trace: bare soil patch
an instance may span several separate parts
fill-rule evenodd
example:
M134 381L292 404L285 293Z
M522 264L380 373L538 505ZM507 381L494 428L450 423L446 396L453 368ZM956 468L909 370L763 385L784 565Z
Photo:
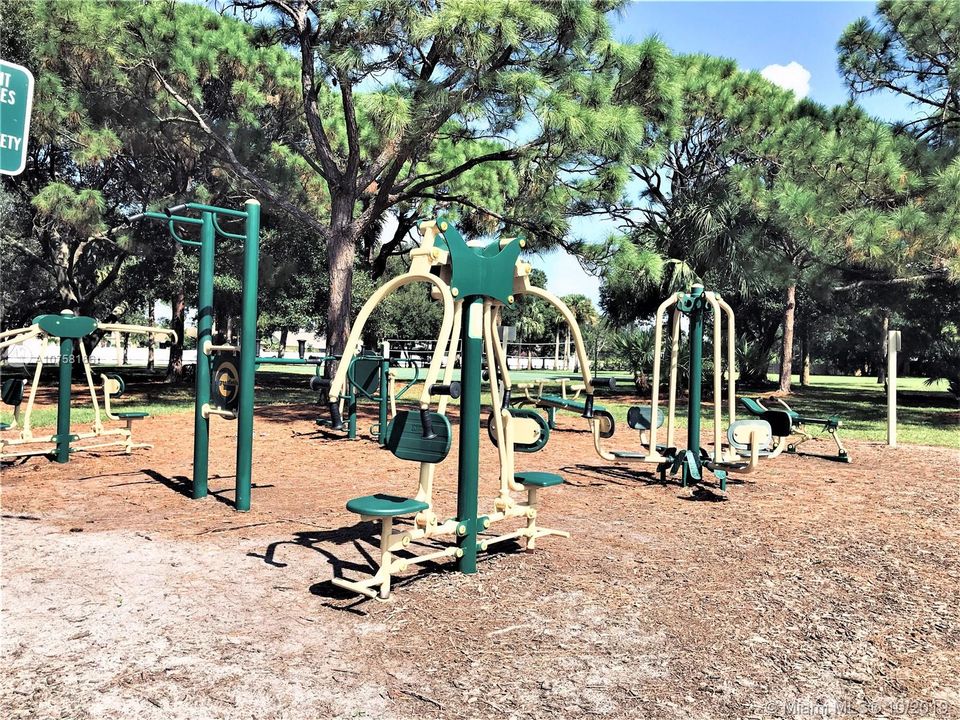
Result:
M417 470L367 441L335 441L314 433L315 406L276 406L257 410L252 512L232 511L235 424L213 421L210 498L191 501L192 418L187 413L150 418L139 425L138 437L157 446L134 454L76 455L67 466L36 459L2 470L3 631L0 709L4 718L475 718L960 717L960 486L957 481L958 451L849 442L853 465L785 455L732 486L726 503L696 501L677 485L663 485L642 466L613 466L597 458L579 420L566 416L542 453L519 456L519 468L561 472L568 484L542 493L540 523L572 532L572 539L546 538L529 554L514 545L483 557L478 575L463 576L445 562L406 574L386 604L348 596L328 583L332 572L358 575L375 552L371 526L344 510L346 499L376 491L413 492ZM437 506L451 514L455 511L456 453L438 470ZM484 437L481 510L487 509L495 488L495 453ZM620 445L638 442L622 428ZM815 445L831 454L830 440Z

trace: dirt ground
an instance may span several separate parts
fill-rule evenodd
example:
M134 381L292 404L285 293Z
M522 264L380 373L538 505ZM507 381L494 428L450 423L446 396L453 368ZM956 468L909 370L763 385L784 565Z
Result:
M849 442L853 465L785 455L730 487L729 502L694 500L677 485L662 485L641 466L612 466L598 459L577 418L565 418L543 452L519 456L519 468L560 471L568 484L542 492L540 523L572 532L572 539L545 538L532 553L512 544L482 558L478 574L465 577L445 562L404 574L388 603L355 598L330 585L331 573L360 576L374 552L373 527L344 510L347 498L379 491L413 492L417 469L368 442L336 441L312 434L315 406L258 409L252 511L241 515L232 510L235 423L213 421L211 498L190 500L192 421L188 414L153 417L138 425L138 437L157 446L131 455L76 455L67 466L36 458L2 471L2 662L0 708L3 718L571 718L960 717L960 488L956 450ZM437 508L452 514L455 508L456 452L438 469ZM485 440L480 511L488 510L495 490L495 454ZM631 443L625 428L617 432L625 447ZM808 443L830 453L832 442Z

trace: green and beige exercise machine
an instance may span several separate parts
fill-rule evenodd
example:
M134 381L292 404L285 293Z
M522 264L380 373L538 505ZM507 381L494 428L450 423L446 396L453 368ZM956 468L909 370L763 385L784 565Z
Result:
M132 422L147 417L145 412L112 411L109 396L118 396L124 385L118 375L104 376L104 405L108 419L126 421L126 428L107 428L103 425L97 391L83 338L97 331L106 332L140 333L160 337L177 338L173 331L165 328L101 322L94 318L74 315L71 311L65 310L58 315L51 314L38 316L29 326L0 333L0 349L39 339L40 345L25 412L19 421L16 413L12 429L20 425L19 437L8 439L0 435L0 461L32 456L51 456L58 463L68 463L71 453L120 446L128 453L137 448L147 448L151 445L133 442ZM48 345L53 341L59 342L57 422L55 435L33 436L31 420ZM90 431L74 433L71 429L71 385L74 360L78 349L91 401L93 421ZM8 398L19 406L24 386L23 380L17 380L19 392L12 385ZM72 442L99 441L75 446ZM5 382L5 403L7 398Z
M562 477L545 473L515 473L508 479L501 452L500 489L489 514L479 514L479 469L481 393L484 354L495 352L491 333L494 308L513 304L517 288L525 287L530 266L518 260L523 242L513 238L485 243L467 243L450 223L442 219L421 224L422 244L411 252L411 270L380 287L360 310L346 348L357 348L364 326L377 304L391 293L410 283L428 283L434 299L442 303L443 316L433 356L427 369L418 409L398 412L385 430L386 447L399 458L419 463L419 484L413 498L385 492L356 498L347 503L348 510L380 523L380 561L372 577L357 581L339 577L332 580L338 586L369 597L388 597L392 576L413 565L446 557L455 558L460 572L473 573L477 571L477 553L505 539L525 538L530 549L543 534L566 534L537 526L537 489L562 483ZM450 397L460 397L460 416L456 515L444 519L434 506L433 487L437 466L448 456L452 443L452 430L445 410ZM329 386L331 419L340 422L350 357L346 354ZM419 555L412 554L412 544L444 536L454 537L457 543ZM498 535L479 535L500 521L510 519L523 519L523 527ZM454 361L459 344L462 361L459 382L453 381ZM514 488L527 490L527 498L520 502L509 495ZM393 529L396 518L410 518L409 528ZM499 436L511 443L510 419Z
M260 225L260 202L250 198L241 210L195 203L183 204L160 211L148 211L129 217L130 222L144 218L165 222L172 237L182 246L199 248L197 339L192 497L196 499L207 497L209 470L209 423L211 415L238 421L236 462L235 509L242 512L250 509L253 434L254 382L256 367L256 334ZM213 344L214 299L213 295L217 236L243 241L243 268L240 345ZM188 239L178 233L178 226L198 229L198 240ZM242 222L243 232L226 231L220 223Z
M386 445L385 429L389 420L397 414L397 402L420 380L420 365L414 360L399 358L391 358L389 342L384 341L381 354L363 353L353 356L349 361L346 380L347 384L342 398L346 419L341 414L339 424L331 418L318 418L317 424L338 431L344 431L347 439L358 439L358 402L363 399L376 402L378 410L378 420L369 430L370 436L378 441L382 448ZM311 381L311 389L318 391L326 389L326 384L320 374L318 366L318 373ZM404 366L412 370L412 376L404 382L399 383L396 370ZM330 357L325 360L340 359Z
M741 397L740 403L752 416L768 421L777 428L774 433L778 443L784 443L786 452L840 462L850 463L851 459L840 438L839 431L843 423L837 416L823 417L813 417L801 414L790 407L783 399L773 397L768 400L766 405L758 398ZM812 453L799 453L798 448L804 443L811 440L814 436L805 428L819 426L821 432L827 432L833 439L837 447L837 456ZM775 402L781 407L775 407Z
M548 425L551 430L557 429L556 416L557 411L572 412L582 417L585 410L585 400L580 397L586 387L580 377L575 378L549 378L529 379L513 386L522 393L511 396L511 402L516 408L533 407L545 411ZM613 415L602 406L595 405L593 409L593 418L599 423L601 436L606 439L614 435L616 426ZM544 391L550 386L559 386L559 394ZM554 302L559 302L559 298L554 297Z
M650 406L632 407L628 412L628 426L640 433L640 451L605 449L599 426L594 425L594 446L601 458L612 462L647 463L656 465L662 477L680 472L683 486L697 485L713 490L704 480L704 469L709 470L718 479L720 494L726 493L727 473L749 473L757 469L761 458L772 458L784 451L785 443L774 444L775 430L767 419L756 418L745 420L736 420L735 318L732 309L717 292L705 290L702 285L693 285L690 291L673 293L658 308L655 318L655 343ZM713 378L713 452L701 446L701 389L703 377L703 341L706 312L709 307L712 316ZM676 439L676 414L681 325L683 316L687 318L690 342L687 429L687 448L679 448ZM663 351L663 314L671 311L671 334L667 407L666 416L660 408L660 382ZM724 396L726 398L729 423L724 444L723 421ZM659 444L659 428L666 424L666 444ZM726 358L726 389L723 380L724 354ZM726 343L723 334L723 317L727 320Z

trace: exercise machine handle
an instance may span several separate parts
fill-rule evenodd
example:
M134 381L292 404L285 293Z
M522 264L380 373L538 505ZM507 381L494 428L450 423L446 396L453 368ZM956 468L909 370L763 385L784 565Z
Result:
M430 395L447 395L455 400L461 396L461 383L457 381L454 381L449 384L434 384L430 386Z
M586 419L592 419L594 416L594 397L593 393L589 393L585 395L584 410L581 416Z
M437 434L433 428L431 415L429 409L421 408L420 410L420 414L422 430L422 437L425 439L431 439L437 437Z
M612 390L616 388L616 379L612 376L607 378L592 378L590 383L593 388L598 388L598 387L610 389Z

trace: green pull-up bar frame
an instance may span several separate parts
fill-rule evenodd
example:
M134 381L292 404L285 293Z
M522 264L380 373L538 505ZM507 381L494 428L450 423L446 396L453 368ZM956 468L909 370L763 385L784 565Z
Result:
M249 511L251 497L254 391L259 250L260 202L249 198L243 211L198 203L189 203L169 208L163 212L149 211L129 217L131 221L146 218L165 221L172 237L181 245L199 248L197 364L195 394L193 476L192 493L195 500L208 495L209 457L209 432L213 315L213 282L215 267L216 236L242 240L244 245L241 317L241 342L239 348L239 405L237 414L238 426L236 465L235 508L239 511ZM240 234L222 230L217 216L244 220L244 232ZM176 232L176 224L200 227L200 241L185 239ZM199 217L178 214L184 210L199 213Z

